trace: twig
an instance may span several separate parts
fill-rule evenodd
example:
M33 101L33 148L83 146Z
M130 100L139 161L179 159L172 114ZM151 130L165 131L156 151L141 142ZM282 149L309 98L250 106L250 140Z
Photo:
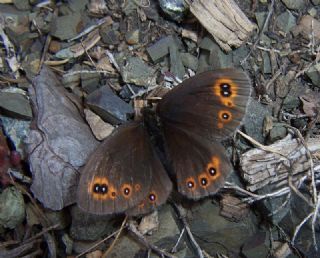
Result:
M128 216L126 216L122 223L118 233L117 234L115 238L112 243L106 251L102 256L102 258L106 258L113 248L118 239L119 239L120 235L124 228L126 224Z
M96 243L81 253L74 257L77 258L78 258L84 255L94 249L101 244L108 240L112 237L116 235L120 232L121 232L122 229L120 228L121 229L117 230L111 234L107 236L107 237Z
M49 48L50 43L52 38L50 34L48 34L46 38L46 40L43 50L39 65L38 67L37 74L39 74L45 59L47 53Z
M89 33L100 26L107 22L111 23L112 21L111 17L109 16L107 16L103 18L98 21L97 24L90 26L76 36L68 40L68 42L74 41L75 40Z
M177 252L177 248L181 240L183 235L184 235L185 231L185 228L183 228L177 241L173 248L171 250L172 253L176 253Z
M264 22L264 24L258 36L258 37L254 43L252 47L246 57L242 60L240 62L241 65L244 64L255 49L261 38L268 24L272 14L273 13L274 5L275 0L271 0L271 4L270 5L268 14Z
M152 244L148 242L146 238L139 232L134 223L132 220L130 220L127 225L128 226L128 230L137 237L140 242L148 248L153 250L153 251L161 256L166 257L172 258L176 258L177 257L167 252Z
M185 229L189 238L197 253L197 257L202 258L204 258L202 249L201 249L199 245L195 239L187 222L185 214L185 211L183 207L174 203L173 202L173 207L174 205L175 209L179 216L179 218L182 222Z

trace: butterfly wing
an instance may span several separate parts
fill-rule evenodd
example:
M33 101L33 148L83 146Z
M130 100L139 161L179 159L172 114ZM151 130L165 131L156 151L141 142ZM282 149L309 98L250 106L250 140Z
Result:
M172 188L172 183L166 172L163 167L159 159L153 159L151 165L152 167L157 168L157 170L153 170L152 173L151 187L146 197L136 206L126 211L126 215L134 216L148 213L154 210L159 206L166 202L167 199L171 192Z
M224 183L226 177L231 170L231 165L220 142L220 140L231 134L240 124L245 113L248 100L250 93L250 81L245 73L236 69L220 69L222 70L211 71L199 74L185 81L171 91L162 99L157 108L157 113L160 119L166 144L172 167L177 179L178 191L190 198L195 199L215 193Z
M152 175L153 171L158 171L163 174L164 169L155 154L149 141L149 136L142 123L132 123L119 128L101 144L90 157L88 161L82 170L78 190L78 203L79 207L88 212L95 214L107 214L123 212L139 204L146 197L150 190Z
M195 134L212 140L221 139L231 134L240 124L246 109L251 87L248 76L240 70L230 68L213 71L210 71L199 74L185 81L165 95L159 104L157 110L162 123L173 123L186 130Z

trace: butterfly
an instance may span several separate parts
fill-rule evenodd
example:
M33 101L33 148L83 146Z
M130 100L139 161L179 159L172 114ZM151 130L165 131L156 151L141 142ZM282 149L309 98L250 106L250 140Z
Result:
M125 213L131 215L137 215L149 212L166 202L173 188L187 198L195 200L215 194L224 184L226 178L233 168L220 141L231 135L240 124L245 113L251 90L250 80L246 73L237 69L229 68L201 73L184 81L166 94L158 104L155 112L164 144L164 148L170 169L169 175L162 162L151 139L148 126L145 120L130 122L117 128L111 135L106 138L90 156L86 164L82 169L78 189L77 202L79 207L85 211L95 214L104 214Z

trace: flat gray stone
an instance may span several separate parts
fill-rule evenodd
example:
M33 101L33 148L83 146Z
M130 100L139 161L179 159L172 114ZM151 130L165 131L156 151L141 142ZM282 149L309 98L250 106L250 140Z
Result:
M262 133L263 123L265 116L269 114L269 112L266 106L264 106L259 102L251 98L249 101L246 114L244 118L243 124L244 126L245 132L256 140L261 143L264 143L264 137Z
M296 18L293 16L291 12L287 10L287 11L279 15L276 20L277 27L282 31L286 33L288 33L295 25L296 27Z
M198 58L195 56L189 53L180 53L180 57L182 62L185 67L189 68L194 71L196 71L198 67Z
M177 46L179 50L183 48L182 46L182 42L178 39L177 38L170 35L157 41L157 42L147 48L147 51L153 62L156 63L160 61L162 59L169 54L169 47L173 45L175 45Z
M13 229L24 220L25 216L25 205L23 197L20 191L18 190L13 186L9 187L6 187L0 195L0 225L4 227Z
M181 79L182 79L185 73L185 69L182 62L179 51L176 45L172 45L169 47L170 59L170 71L176 76Z
M142 86L147 86L155 85L155 69L149 66L143 61L140 58L136 57L129 57L124 65L120 67L122 78L124 82Z
M32 118L32 112L29 100L23 95L19 93L7 92L2 92L4 91L0 92L0 107L5 113L6 114L13 117L25 119L29 119L28 120Z
M118 124L124 122L128 120L129 115L133 114L134 112L133 108L127 103L117 96L115 94L108 86L103 86L93 92L87 96L86 101L87 105L97 114L105 121L114 124Z
M66 40L75 37L79 32L77 30L82 19L82 17L80 13L72 13L72 14L56 17L53 18L51 29L51 35L58 38L62 40Z
M282 0L282 1L287 8L292 10L296 10L298 11L304 8L305 6L306 5L304 0Z

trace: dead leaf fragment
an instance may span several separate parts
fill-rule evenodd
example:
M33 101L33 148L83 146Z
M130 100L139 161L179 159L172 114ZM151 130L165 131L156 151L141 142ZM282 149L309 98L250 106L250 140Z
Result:
M60 82L52 71L45 67L41 71L39 76L34 79L32 88L30 88L30 94L34 107L36 128L31 130L27 140L27 145L29 156L30 169L33 175L33 182L31 186L31 190L36 198L43 203L44 206L54 210L59 210L75 202L77 184L79 175L78 168L84 165L88 156L96 147L97 143L92 134L89 127L84 121L75 105L67 98L66 90L62 87Z

